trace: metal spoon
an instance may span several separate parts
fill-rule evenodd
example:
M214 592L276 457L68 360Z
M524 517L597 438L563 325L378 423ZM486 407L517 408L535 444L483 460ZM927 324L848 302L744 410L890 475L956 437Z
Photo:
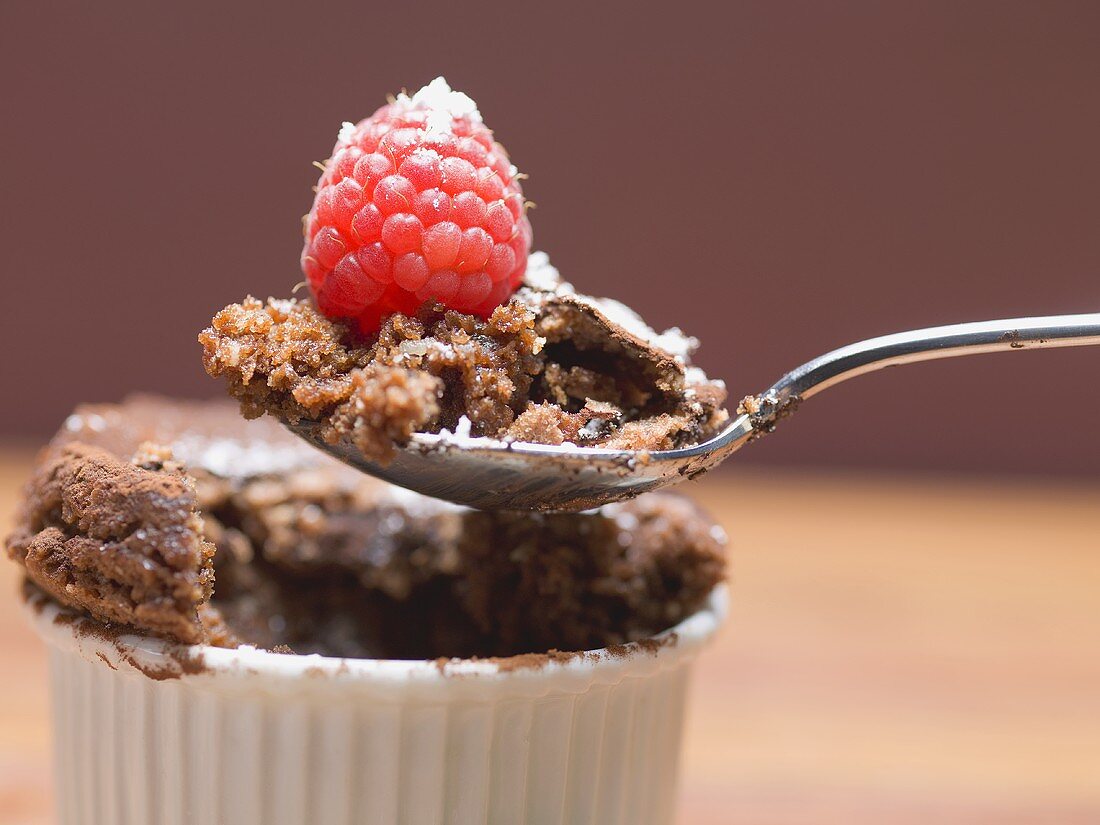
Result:
M750 399L721 433L700 445L667 451L639 452L476 439L459 439L420 433L385 466L365 460L352 445L324 443L317 423L305 421L287 427L314 445L366 473L420 493L477 508L546 511L576 511L635 497L641 493L697 476L718 464L753 438L770 431L802 401L849 378L889 366L977 353L1100 344L1100 313L999 320L934 327L874 338L837 349L794 369L761 394Z

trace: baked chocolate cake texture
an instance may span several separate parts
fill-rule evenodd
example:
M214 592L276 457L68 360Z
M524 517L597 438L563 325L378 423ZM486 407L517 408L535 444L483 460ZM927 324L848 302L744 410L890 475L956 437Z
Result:
M307 419L323 423L322 437L332 443L350 443L369 459L384 463L416 433L441 433L506 440L630 450L664 450L698 443L715 435L728 420L725 386L691 365L690 357L699 342L674 329L658 334L630 309L615 301L580 295L562 279L543 253L533 253L522 285L512 298L484 319L428 302L414 315L395 313L386 318L379 332L365 337L354 324L326 318L308 300L247 298L220 311L199 337L206 371L224 379L246 418L269 414L294 424Z
M720 529L685 498L661 493L582 514L485 513L431 500L363 476L299 441L273 420L246 422L228 402L205 403L136 396L121 405L86 405L76 409L40 457L7 548L33 587L111 627L129 628L185 644L240 645L351 657L412 658L485 657L597 648L650 637L697 611L725 573L724 538ZM669 365L668 376L684 375Z

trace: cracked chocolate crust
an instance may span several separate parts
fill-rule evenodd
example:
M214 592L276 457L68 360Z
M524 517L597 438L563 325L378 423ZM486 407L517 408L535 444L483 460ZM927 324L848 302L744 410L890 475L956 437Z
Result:
M28 578L58 601L84 610L100 621L134 626L187 643L206 641L210 636L199 611L212 594L214 545L205 541L192 481L179 469L142 456L142 464L131 463L93 446L73 442L48 455L35 472L25 491L25 501L16 532L8 539L8 555L25 567Z
M57 601L84 610L96 618L186 643L241 644L350 657L417 658L496 656L596 648L649 637L698 610L725 572L724 539L712 522L686 499L662 493L585 514L480 513L422 497L363 476L297 440L272 419L245 422L229 402L207 404L137 397L121 405L84 406L71 416L45 453L30 485L18 528L8 541L9 554L27 567L28 577Z
M697 443L715 435L728 419L725 388L688 365L695 342L673 329L659 336L624 306L575 294L540 255L534 255L528 283L486 320L426 304L415 317L395 313L372 340L361 339L352 327L326 318L306 301L247 298L220 311L200 337L204 366L211 377L223 377L246 418L268 414L295 423L303 419L321 422L325 440L352 443L366 458L384 463L416 433L458 432L467 418L471 435L509 440L635 450L665 450Z

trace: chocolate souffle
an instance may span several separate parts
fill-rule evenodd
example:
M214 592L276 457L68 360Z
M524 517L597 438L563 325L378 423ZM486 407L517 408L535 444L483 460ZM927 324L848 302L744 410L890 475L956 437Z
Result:
M232 405L136 397L121 405L80 406L42 453L6 550L25 569L29 586L110 626L130 628L175 641L356 657L413 658L506 656L553 649L585 650L641 639L670 627L699 609L724 574L723 532L685 498L660 493L583 514L484 513L417 496L363 476L298 441L273 421L244 422ZM344 346L344 331L299 304L245 305L220 315L223 331L235 316L267 316L271 322L249 335L209 332L210 362L222 365L230 339L247 344L235 368L237 392L254 411L276 407L285 415L330 413L336 423L350 398L366 398L364 387L400 374L443 377L446 387L432 422L438 427L464 413L495 434L518 427L552 403L529 399L561 391L557 427L587 427L595 418L569 408L571 378L544 374L554 364L591 387L606 379L614 355L603 332L612 327L587 305L533 293L502 315L523 317L510 332L490 321L456 348L451 368L443 351L469 322L460 316L392 321L382 342L362 351ZM709 426L717 408L705 404L709 385L689 382L679 361L641 358L603 404L663 406L663 438L675 439ZM528 375L521 392L534 412L505 421L510 404L494 397L478 405L458 375L477 357L488 358L500 377ZM553 323L590 330L600 359L578 359L606 370L599 374L559 354L539 360L532 338L554 340ZM419 374L399 365L402 351L432 367ZM632 438L625 422L614 425L605 440ZM698 395L688 407L672 403L690 385ZM637 337L617 345L642 352ZM297 379L274 377L293 364ZM282 334L287 345L282 358L273 342ZM570 354L585 352L575 337ZM244 383L249 371L263 379Z
M416 433L449 433L505 440L629 450L664 450L698 443L715 435L728 420L723 382L709 380L689 359L698 342L675 329L658 334L622 303L577 294L540 253L533 253L521 289L484 319L428 303L415 316L393 313L373 335L361 336L354 324L326 318L309 301L247 298L220 311L200 337L205 368L211 376L224 378L248 419L268 413L294 424L303 419L321 422L326 441L350 443L369 459L384 463Z

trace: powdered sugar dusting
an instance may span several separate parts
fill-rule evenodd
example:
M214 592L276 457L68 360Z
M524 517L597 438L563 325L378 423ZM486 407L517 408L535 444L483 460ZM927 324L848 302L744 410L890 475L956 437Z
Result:
M94 432L101 432L105 430L107 426L107 422L102 416L95 414L82 415L78 413L73 413L64 421L64 427L67 431L76 433L81 431L86 428Z
M548 254L541 251L534 251L530 253L524 278L524 283L531 288L551 292L558 292L564 289L567 293L573 291L572 286L562 280L559 271L550 263Z
M695 385L710 384L725 389L725 382L720 379L709 379L701 368L694 366L688 366L685 371L685 383L689 386Z
M176 458L193 467L200 467L216 476L228 478L236 476L250 477L285 473L298 470L316 460L309 449L304 450L297 445L275 445L265 441L245 441L228 438L208 438L198 435L184 433L172 443L171 447Z
M404 341L398 347L399 351L394 360L395 364L404 364L409 361L411 357L423 357L433 352L438 354L444 358L455 358L455 350L452 344L430 338L428 339L412 339Z
M600 311L611 321L652 346L665 352L684 363L698 347L699 340L686 335L678 328L674 327L659 333L649 326L638 314L621 302L608 298L594 298L578 295L577 297Z
M338 143L344 145L352 144L356 128L356 124L346 121L342 123L338 136Z
M462 415L458 420L454 432L454 436L458 439L466 439L470 438L472 431L472 422L466 415Z
M461 415L458 420L453 431L444 427L437 433L419 433L413 436L413 440L422 446L434 448L442 446L467 448L482 447L502 447L507 446L508 441L486 436L472 435L472 421L465 415Z
M687 363L691 355L700 345L696 338L685 335L679 328L674 327L659 333L649 326L637 313L621 302L608 298L597 298L577 293L572 285L562 279L557 269L551 265L546 253L537 251L530 254L523 284L533 290L563 295L569 295L602 313L611 322L652 346L667 353L682 363Z
M397 96L397 102L412 107L427 110L426 129L427 133L451 133L453 119L467 119L475 123L482 123L482 117L474 100L464 93L452 89L441 75L419 90L411 97L404 93Z

